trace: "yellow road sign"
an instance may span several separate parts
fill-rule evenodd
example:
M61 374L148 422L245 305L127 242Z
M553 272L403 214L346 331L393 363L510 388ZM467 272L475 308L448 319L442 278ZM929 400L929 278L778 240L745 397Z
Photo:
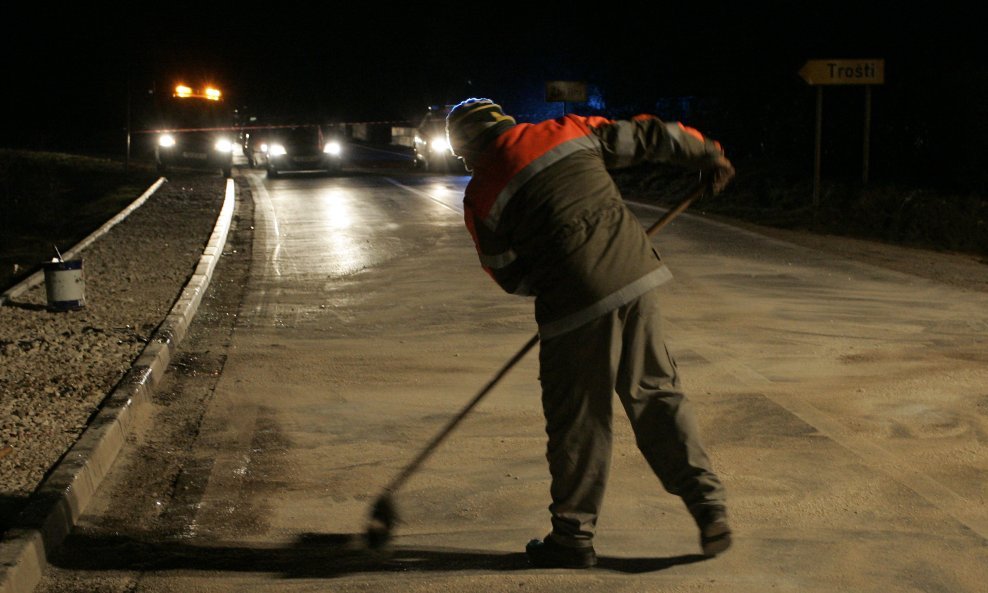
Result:
M875 85L884 83L884 59L837 59L833 60L810 60L800 69L799 74L809 85Z

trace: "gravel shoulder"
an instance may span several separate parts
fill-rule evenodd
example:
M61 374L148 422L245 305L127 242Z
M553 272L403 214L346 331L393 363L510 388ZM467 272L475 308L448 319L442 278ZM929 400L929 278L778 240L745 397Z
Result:
M60 313L47 312L43 284L0 307L0 534L51 469L77 439L101 404L137 358L156 327L162 322L194 269L215 222L222 202L225 180L215 175L175 177L160 188L146 203L83 252L87 305L83 310ZM976 256L928 251L853 239L771 228L717 218L723 222L833 255L929 279L967 290L988 293L988 262Z
M7 528L15 515L51 469L79 437L103 401L130 368L168 312L194 270L215 223L223 199L225 180L218 176L194 175L171 178L147 202L83 251L86 306L78 311L48 312L43 283L0 307L0 533Z

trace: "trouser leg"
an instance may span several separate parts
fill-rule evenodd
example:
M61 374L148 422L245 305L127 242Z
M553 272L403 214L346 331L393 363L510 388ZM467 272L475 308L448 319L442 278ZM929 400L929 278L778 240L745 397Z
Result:
M540 380L548 441L546 454L552 479L551 488L552 537L560 544L572 546L589 546L593 537L611 462L613 385L612 336L608 321L602 318L578 329L542 342L540 349Z
M622 336L623 346L615 384L615 388L632 425L639 449L668 492L680 496L694 518L713 508L724 508L725 492L702 445L692 406L682 390L675 362L669 353L664 340L656 291L651 291L627 307Z

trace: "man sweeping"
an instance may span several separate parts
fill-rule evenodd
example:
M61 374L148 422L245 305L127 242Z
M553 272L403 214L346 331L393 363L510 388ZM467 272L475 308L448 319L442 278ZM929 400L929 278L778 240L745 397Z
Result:
M646 115L620 121L572 115L535 124L518 123L490 99L467 99L453 108L446 119L450 147L472 173L464 198L466 226L474 239L482 266L503 289L512 294L534 296L540 343L540 378L548 444L546 454L551 476L551 531L544 539L530 541L525 550L532 566L588 568L597 563L593 540L612 455L612 396L616 392L631 422L639 449L667 491L680 497L697 523L703 554L712 557L731 546L724 490L701 443L691 406L682 391L676 365L664 342L656 288L672 278L636 217L628 210L608 170L648 162L667 163L700 170L716 194L734 177L734 170L718 143L690 128Z

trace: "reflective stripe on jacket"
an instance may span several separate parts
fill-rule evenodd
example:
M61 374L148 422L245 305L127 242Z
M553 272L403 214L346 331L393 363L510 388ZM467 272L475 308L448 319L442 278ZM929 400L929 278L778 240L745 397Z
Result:
M517 124L496 137L476 160L464 199L465 223L475 243L482 266L503 289L511 293L536 296L536 318L542 340L557 336L631 301L671 278L637 218L628 210L607 170L649 161L701 167L721 151L720 146L694 130L647 115L619 121L604 118L570 115L536 124Z

